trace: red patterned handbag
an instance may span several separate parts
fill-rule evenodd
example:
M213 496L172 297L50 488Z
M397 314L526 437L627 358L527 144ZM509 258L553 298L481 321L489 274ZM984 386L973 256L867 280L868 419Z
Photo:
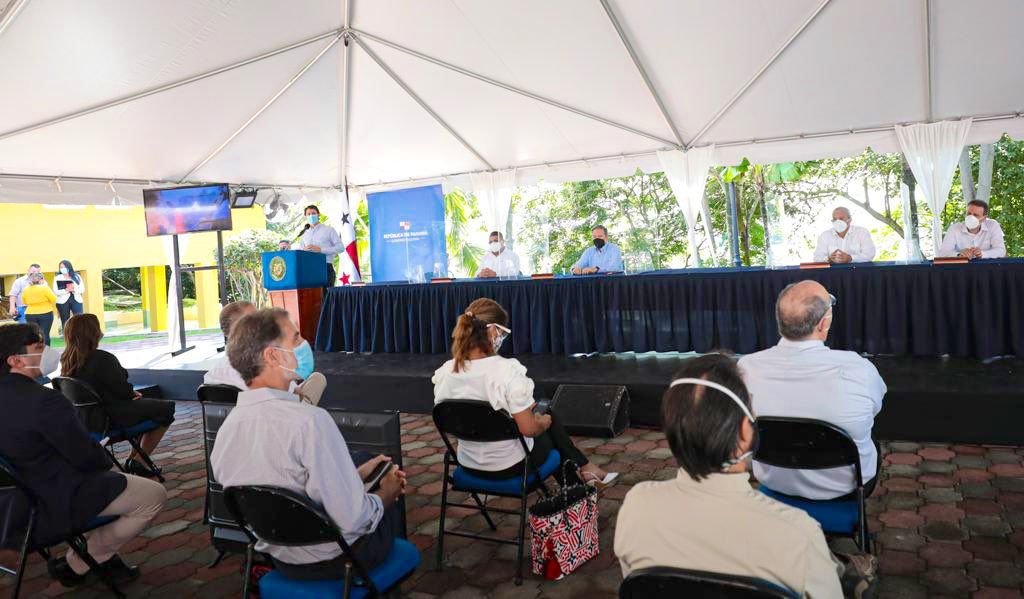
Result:
M597 488L582 484L563 486L560 494L538 500L530 509L529 521L532 533L532 572L551 580L557 580L574 571L587 561L599 553ZM573 462L567 461L563 466L563 482L568 474L568 466Z

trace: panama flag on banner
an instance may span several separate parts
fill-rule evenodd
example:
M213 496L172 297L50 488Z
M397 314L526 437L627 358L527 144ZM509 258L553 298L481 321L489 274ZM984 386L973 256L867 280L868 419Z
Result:
M345 285L361 281L358 253L354 224L357 217L356 213L358 202L352 204L347 189L343 189L339 194L340 204L339 217L340 221L338 231L345 252L339 254L338 275L338 281Z

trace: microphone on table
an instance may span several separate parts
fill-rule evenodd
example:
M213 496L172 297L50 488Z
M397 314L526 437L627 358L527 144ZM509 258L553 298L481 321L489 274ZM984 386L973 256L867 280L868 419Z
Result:
M293 243L303 236L302 235L311 227L311 225L307 223L300 232L295 238L292 243Z

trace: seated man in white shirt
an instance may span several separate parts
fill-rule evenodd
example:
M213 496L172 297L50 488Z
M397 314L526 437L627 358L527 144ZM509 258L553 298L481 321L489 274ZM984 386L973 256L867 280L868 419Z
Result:
M741 358L739 364L753 399L755 412L762 416L798 417L821 420L837 426L849 434L858 447L866 495L874 489L879 462L878 450L871 437L874 418L880 410L887 387L873 364L853 351L832 350L824 344L832 322L835 299L818 282L806 280L786 286L776 303L776 315L781 339L776 346ZM771 467L754 461L754 474L761 483L780 493L817 500L835 499L851 494L855 487L853 471L848 467L819 470L800 470Z
M497 231L492 231L489 236L489 246L481 259L477 273L477 278L516 277L521 275L520 260L517 254L505 246L503 235Z
M777 502L751 488L747 462L756 446L756 422L750 410L750 396L732 357L718 354L710 354L686 361L663 396L661 412L665 435L679 468L674 479L637 483L626 495L617 517L614 548L624 575L643 568L672 567L759 578L786 587L802 597L841 597L840 567L833 558L819 524L802 511Z
M838 264L857 262L870 262L875 258L876 250L869 231L865 228L851 224L852 218L849 208L844 207L836 207L832 214L832 228L824 232L819 236L814 255L814 262L828 262Z
M971 260L977 259L1004 258L1007 254L1004 239L1004 235L998 222L988 217L988 204L980 200L974 200L968 203L966 216L963 222L953 224L948 230L938 252L938 257L962 257Z
M252 485L278 486L307 496L322 507L340 529L346 541L354 547L355 557L369 570L385 561L402 520L396 501L405 493L405 474L395 467L384 476L377 491L367 494L363 482L380 462L390 459L380 455L356 468L342 435L325 410L296 400L288 390L290 383L300 377L300 370L312 367L312 352L284 310L271 309L249 314L234 324L227 351L232 366L240 373L249 390L239 394L237 404L222 424L210 461L215 478L225 487ZM302 546L276 546L259 541L255 549L270 555L278 569L288 577L310 580L345 578L345 564L337 543Z
M204 375L204 385L228 385L243 391L248 389L242 377L230 363L226 351ZM317 406L326 387L326 379L324 375L318 372L314 372L300 381L292 381L289 388L297 397ZM222 310L220 316L220 326L226 339L229 339L233 323L243 317L256 311L255 305L247 301L238 301L227 305Z

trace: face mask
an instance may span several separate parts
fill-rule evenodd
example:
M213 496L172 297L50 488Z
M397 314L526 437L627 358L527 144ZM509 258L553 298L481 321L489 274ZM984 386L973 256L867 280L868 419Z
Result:
M317 214L311 214L306 217L306 218L309 224L311 225L315 225L319 223L319 215Z
M495 353L498 353L502 345L509 335L509 333L504 329L500 328L496 325L490 323L489 327L494 327L498 329L498 335L492 339L492 346Z
M598 238L597 238L593 240L593 242L594 246L598 249L602 249L606 243L604 239Z
M491 242L488 247L489 247L489 251L496 254L500 252L501 250L501 243L499 242Z
M42 375L46 375L57 370L60 364L60 352L49 346L45 346L41 353L24 354L20 354L21 357L28 357L41 356L39 364L35 366L30 366L27 368L38 368Z
M60 269L60 273L63 275L67 275L69 272L69 270L65 267L61 267Z
M737 464L750 458L756 453L759 443L759 436L756 424L756 420L748 408L744 403L733 391L718 383L698 378L684 378L673 380L670 385L670 388L679 385L688 384L705 386L719 391L723 393L733 401L740 409L753 426L754 432L750 449L740 455L723 462L721 466L722 471L728 470Z
M965 219L965 224L968 229L975 229L980 225L980 221L977 217L972 214L968 214Z
M296 375L298 379L303 380L307 378L314 372L315 360L312 350L307 341L304 341L292 351L284 348L275 346L276 349L288 352L293 354L296 360L297 364L294 370L286 368L282 366L281 368Z
M832 222L833 229L838 233L842 233L846 231L849 225L843 220L837 219Z

